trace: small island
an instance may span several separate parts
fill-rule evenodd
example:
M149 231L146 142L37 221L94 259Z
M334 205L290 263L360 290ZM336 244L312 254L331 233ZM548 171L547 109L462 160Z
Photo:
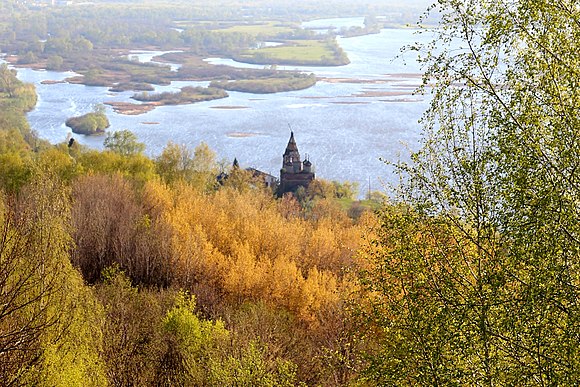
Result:
M154 91L155 89L151 84L143 82L125 82L123 83L119 83L109 88L109 91L113 92L134 91Z
M66 120L65 124L72 129L72 132L76 134L91 135L102 134L110 125L109 121L106 115L104 106L100 105L95 108L95 111L84 115L70 118Z
M263 78L251 79L232 80L212 81L210 86L227 90L257 94L262 94L292 91L306 89L316 84L317 80L315 74L293 73L279 73L275 76Z
M179 92L170 92L154 93L144 92L135 94L130 98L143 103L117 102L105 102L106 105L110 105L116 113L128 115L136 115L143 114L150 111L159 106L170 105L181 105L214 100L228 97L228 93L223 88L209 87L195 87L187 86L182 88Z
M348 56L338 44L334 37L318 40L286 40L283 45L248 50L244 50L237 54L232 55L233 59L239 62L263 65L287 65L310 66L342 66L350 63Z
M187 104L224 98L228 97L227 92L220 88L212 87L195 87L187 86L182 88L180 92L173 92L151 93L145 92L134 94L131 98L139 101L153 104L157 106L168 105L174 105Z

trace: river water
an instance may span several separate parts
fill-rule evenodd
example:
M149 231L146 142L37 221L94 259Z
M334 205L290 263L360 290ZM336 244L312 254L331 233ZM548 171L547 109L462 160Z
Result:
M410 149L417 149L420 132L418 121L428 104L428 96L413 95L413 91L420 82L420 69L413 56L395 59L404 45L428 38L408 29L385 29L379 34L348 38L339 38L340 45L347 53L351 61L349 65L337 67L296 67L302 70L314 73L322 79L313 87L306 90L263 95L235 92L230 92L229 98L190 105L160 107L145 114L134 116L117 114L106 107L112 130L130 129L146 144L146 152L152 156L158 155L169 141L194 147L203 141L216 151L219 159L233 160L235 156L243 167L253 167L278 176L283 154L292 128L302 157L308 155L314 166L318 177L331 180L359 182L362 192L367 192L369 181L373 191L382 189L381 182L395 182L395 177L380 159L395 161L399 158L407 159ZM35 83L39 97L37 107L27 115L31 126L42 137L54 143L64 141L71 130L64 125L66 118L90 112L95 104L111 101L129 101L133 92L111 93L105 88L64 83L54 84L40 84L46 80L62 80L75 74L67 73L19 69L19 78L24 81ZM75 135L78 142L101 149L104 136L91 137ZM202 82L174 82L169 86L158 86L157 91L176 90L186 85L207 85ZM243 66L249 66L226 59L210 58L209 62ZM330 20L320 20L320 26L327 27ZM360 18L351 18L353 25L360 22Z

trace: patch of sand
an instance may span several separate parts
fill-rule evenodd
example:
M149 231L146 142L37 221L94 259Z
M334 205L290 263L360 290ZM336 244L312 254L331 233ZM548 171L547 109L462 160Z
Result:
M223 106L213 106L210 108L215 109L231 110L242 109L246 109L250 107L245 106L237 106L233 105L231 106L225 105L221 105Z
M240 138L253 137L261 135L259 133L241 132L230 132L226 134L229 137Z

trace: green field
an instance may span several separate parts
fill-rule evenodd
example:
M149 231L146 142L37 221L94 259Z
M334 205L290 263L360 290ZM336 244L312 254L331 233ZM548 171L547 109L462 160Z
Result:
M236 57L236 60L244 62L262 64L278 64L283 65L287 64L304 65L343 65L349 63L348 57L336 43L335 41L323 40L300 40L296 41L289 41L282 46L268 47L252 50L246 50Z
M284 61L285 60L295 60L318 61L325 56L332 56L333 53L324 42L313 40L305 40L303 41L293 42L287 45L263 48L255 51L258 54L262 54L275 59Z

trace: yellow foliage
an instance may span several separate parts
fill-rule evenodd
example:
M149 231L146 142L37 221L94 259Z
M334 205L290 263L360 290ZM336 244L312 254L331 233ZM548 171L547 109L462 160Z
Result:
M168 211L173 206L174 196L172 191L163 183L157 180L151 180L146 183L143 188L142 197L143 203L149 214L154 217L157 218Z
M268 282L267 293L270 298L269 301L274 302L278 305L284 306L293 311L299 310L301 306L301 300L300 291L304 283L304 279L296 263L285 257L281 256L274 260L271 270L267 274Z
M225 295L238 303L247 300L259 300L291 310L302 320L313 322L319 310L339 300L339 290L342 286L342 267L352 262L352 256L358 245L362 227L354 225L349 221L336 222L337 215L319 217L315 222L281 212L278 201L269 194L260 190L242 191L227 187L208 194L184 183L169 187L157 181L149 181L143 189L143 202L154 220L165 222L171 233L170 251L166 253L171 261L174 282L192 291L201 286L205 289L213 289L215 299Z
M339 302L338 283L335 275L328 271L320 271L313 267L309 271L302 290L302 295L303 299L301 307L299 311L299 316L306 320L315 320L316 313L324 307Z
M233 247L233 254L228 258L229 266L225 275L223 283L225 290L239 298L256 298L259 294L259 289L261 285L265 264L258 261L252 253L250 246L246 243L236 243Z

